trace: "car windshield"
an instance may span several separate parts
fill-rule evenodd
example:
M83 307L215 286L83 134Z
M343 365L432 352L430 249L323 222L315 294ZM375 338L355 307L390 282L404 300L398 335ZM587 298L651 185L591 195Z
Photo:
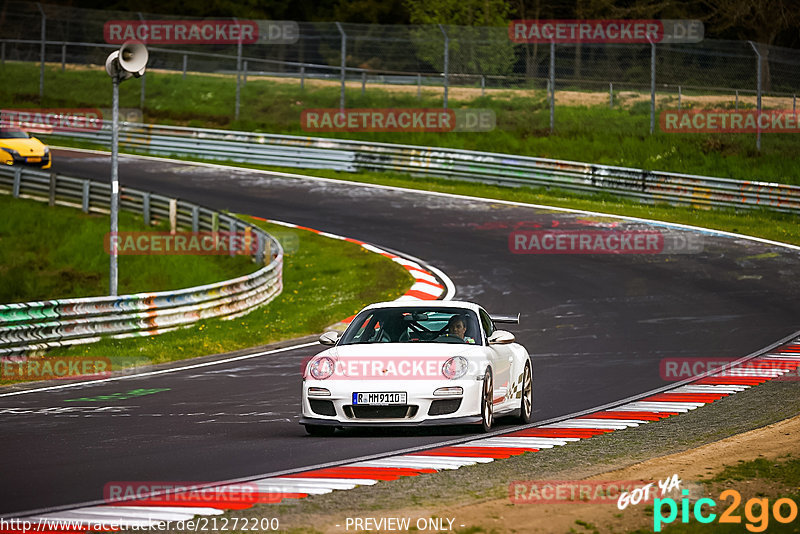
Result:
M26 139L30 136L25 132L21 130L16 129L12 129L2 128L0 131L0 139Z
M431 343L482 344L482 338L476 314L471 310L460 308L427 308L422 306L378 308L363 311L355 318L342 337L339 345L374 343Z

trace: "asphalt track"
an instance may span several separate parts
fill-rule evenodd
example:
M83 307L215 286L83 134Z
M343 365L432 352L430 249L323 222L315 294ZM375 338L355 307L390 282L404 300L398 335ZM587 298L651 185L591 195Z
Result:
M743 356L794 332L800 322L800 256L795 251L743 239L701 234L703 252L688 254L627 254L623 255L513 254L509 249L509 235L515 228L604 229L648 230L645 224L550 210L309 179L289 179L241 169L226 169L122 156L120 170L121 184L182 198L214 208L282 220L363 240L421 258L446 272L456 285L457 298L477 301L493 312L522 312L522 324L511 329L534 356L534 417L541 420L611 402L667 384L660 376L660 363L667 358L731 358ZM334 438L311 438L298 423L301 361L320 350L315 346L164 374L12 396L0 396L0 424L4 430L0 454L0 515L101 499L104 485L111 481L212 481L262 474L443 441L466 433L460 428L380 431L348 431ZM56 150L53 170L67 175L108 180L109 156ZM135 390L151 390L148 395L82 401Z

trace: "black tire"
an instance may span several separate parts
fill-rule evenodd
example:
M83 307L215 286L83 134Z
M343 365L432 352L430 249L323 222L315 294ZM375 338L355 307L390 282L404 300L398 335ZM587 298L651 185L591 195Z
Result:
M305 429L308 434L312 436L319 437L328 437L333 436L336 428L335 426L319 425L315 425L305 424Z
M523 424L529 424L532 420L533 391L532 374L532 369L530 361L526 361L524 369L521 390L520 413L520 419Z
M483 382L483 390L481 406L481 430L485 433L490 431L493 423L493 382L491 368L487 368Z

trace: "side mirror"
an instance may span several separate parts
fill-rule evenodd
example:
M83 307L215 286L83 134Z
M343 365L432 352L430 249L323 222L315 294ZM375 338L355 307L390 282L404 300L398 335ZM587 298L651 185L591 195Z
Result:
M336 344L339 338L339 333L335 331L330 331L322 334L319 338L319 344L325 345L332 346Z
M509 344L515 342L515 336L510 332L503 330L496 330L488 339L490 345L495 344Z

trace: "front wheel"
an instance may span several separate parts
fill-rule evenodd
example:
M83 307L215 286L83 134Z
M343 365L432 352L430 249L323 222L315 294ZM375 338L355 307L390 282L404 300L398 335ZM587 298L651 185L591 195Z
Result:
M520 419L523 424L529 424L532 420L533 389L532 384L532 373L530 361L527 361L523 372L521 390L520 413Z
M321 437L329 437L334 435L335 430L336 426L318 425L312 425L308 424L304 425L307 433L312 436Z
M490 432L493 422L493 382L491 368L487 368L483 382L483 390L481 408L481 424L483 432Z

